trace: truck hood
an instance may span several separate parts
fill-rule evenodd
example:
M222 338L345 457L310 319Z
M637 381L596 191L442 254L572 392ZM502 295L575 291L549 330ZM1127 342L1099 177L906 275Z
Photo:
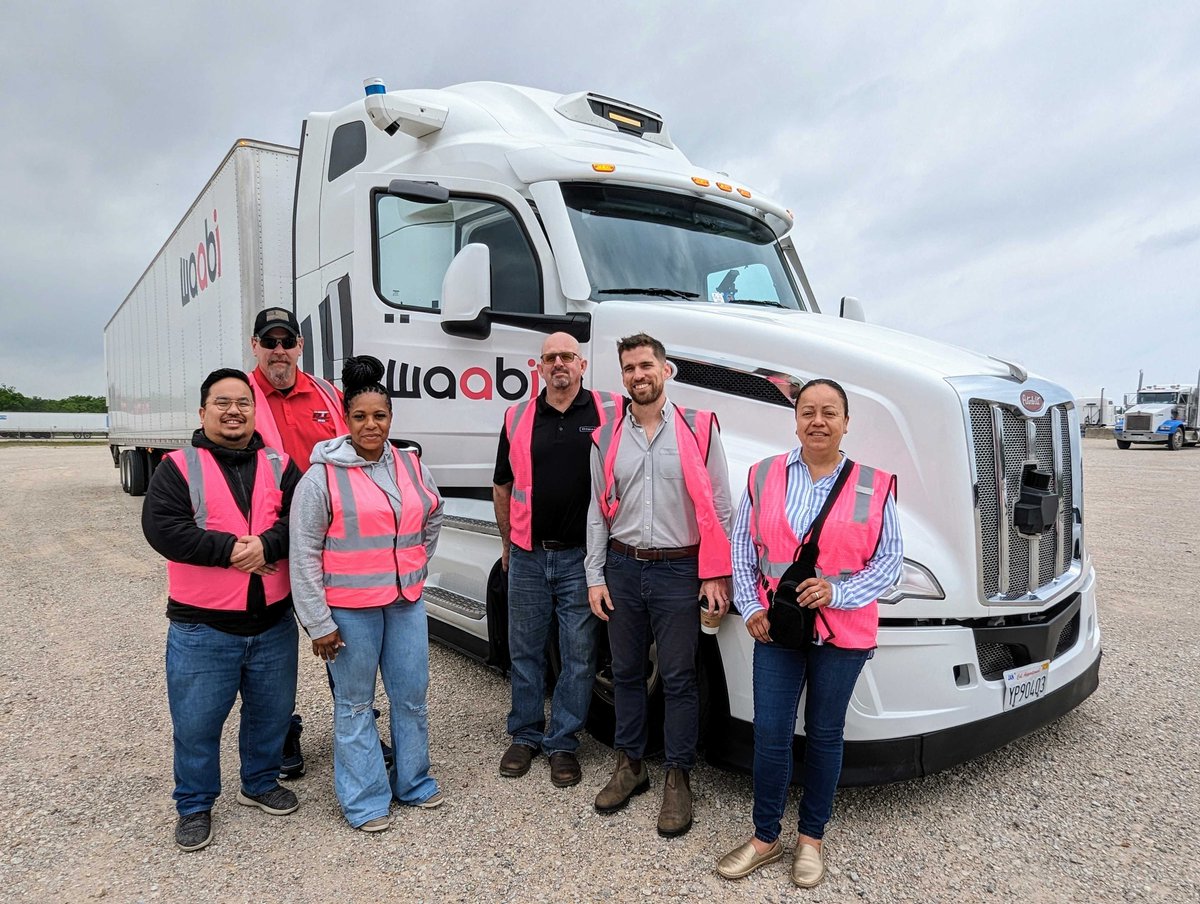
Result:
M1172 410L1175 406L1168 403L1149 403L1132 406L1126 410L1125 415L1127 417L1132 414L1146 414L1154 416L1170 417Z

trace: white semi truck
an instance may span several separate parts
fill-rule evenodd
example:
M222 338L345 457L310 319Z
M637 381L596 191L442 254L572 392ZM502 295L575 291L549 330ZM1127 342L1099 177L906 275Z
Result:
M1183 384L1164 384L1143 387L1135 394L1126 397L1126 411L1114 430L1117 447L1126 451L1133 444L1158 444L1171 451L1200 444L1200 404L1196 385Z
M47 439L57 437L85 439L104 435L107 431L107 415L103 413L69 412L0 412L0 437Z
M853 298L823 311L808 283L790 235L805 219L732 176L693 164L674 144L665 119L643 107L592 92L564 95L494 83L392 93L372 79L365 100L306 119L299 150L239 141L105 330L113 449L126 490L138 494L163 451L186 443L196 424L200 379L216 366L252 366L247 339L255 312L265 305L293 305L303 329L305 370L336 380L346 355L368 353L383 359L395 409L394 437L417 441L447 500L447 521L426 589L431 635L471 655L502 665L500 542L490 499L496 442L505 407L540 391L534 362L545 334L562 329L577 336L589 361L590 387L621 391L616 339L643 330L665 341L676 372L668 392L675 402L717 411L737 492L751 464L794 443L792 396L808 379L828 375L847 387L852 415L847 454L896 472L906 556L902 578L882 601L878 652L860 678L848 714L844 783L878 783L931 773L1007 743L1071 711L1097 687L1101 650L1093 568L1085 541L1078 414L1070 393L1016 365L865 323ZM701 646L706 752L711 762L746 767L752 749L751 639L735 616ZM589 726L604 741L612 736L612 682L602 656ZM647 670L650 692L662 700L652 658Z

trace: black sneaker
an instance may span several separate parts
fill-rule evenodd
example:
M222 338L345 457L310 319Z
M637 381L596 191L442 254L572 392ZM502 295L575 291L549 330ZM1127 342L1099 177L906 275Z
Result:
M302 717L298 714L294 714L291 719L286 737L284 741L279 780L286 780L298 778L304 775L305 771L304 761L300 746L300 737L303 730Z
M299 805L297 797L293 792L276 784L275 787L259 795L253 796L246 794L243 790L239 790L236 798L238 803L247 806L255 806L267 813L273 815L287 815L295 811Z
M201 811L178 817L175 833L175 843L182 851L191 852L205 847L212 841L212 824L210 811Z

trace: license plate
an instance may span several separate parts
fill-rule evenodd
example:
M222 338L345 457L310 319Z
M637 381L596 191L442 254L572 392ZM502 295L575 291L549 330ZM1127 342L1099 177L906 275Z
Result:
M1044 696L1048 689L1050 660L1043 661L1004 671L1004 696L1003 711L1011 710L1027 704Z

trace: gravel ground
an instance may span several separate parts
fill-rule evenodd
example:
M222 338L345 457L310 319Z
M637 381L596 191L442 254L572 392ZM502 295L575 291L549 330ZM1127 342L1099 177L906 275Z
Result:
M697 820L690 834L668 842L654 832L661 781L613 818L595 815L591 800L610 770L611 752L587 737L580 752L585 781L571 790L552 788L542 759L524 780L501 779L496 772L508 702L508 684L481 666L438 646L432 650L431 741L434 770L450 798L441 810L401 810L391 831L373 837L351 831L340 817L331 788L330 699L322 669L310 655L303 655L299 690L309 775L292 784L302 803L296 815L279 819L236 804L236 737L226 730L223 795L214 809L215 841L204 851L185 855L174 849L170 725L163 683L165 569L140 535L140 501L123 495L105 447L0 447L0 636L8 638L0 691L0 900L187 900L648 901L720 898L729 901L1200 901L1200 848L1194 813L1200 803L1196 636L1200 631L1196 515L1200 510L1200 449L1117 451L1111 441L1085 440L1087 534L1098 569L1105 656L1100 689L1080 709L1032 737L946 773L897 785L841 791L827 841L828 881L805 893L788 883L789 858L735 884L714 873L715 859L749 831L750 779L701 765L694 774ZM794 799L785 821L785 840L794 839Z

